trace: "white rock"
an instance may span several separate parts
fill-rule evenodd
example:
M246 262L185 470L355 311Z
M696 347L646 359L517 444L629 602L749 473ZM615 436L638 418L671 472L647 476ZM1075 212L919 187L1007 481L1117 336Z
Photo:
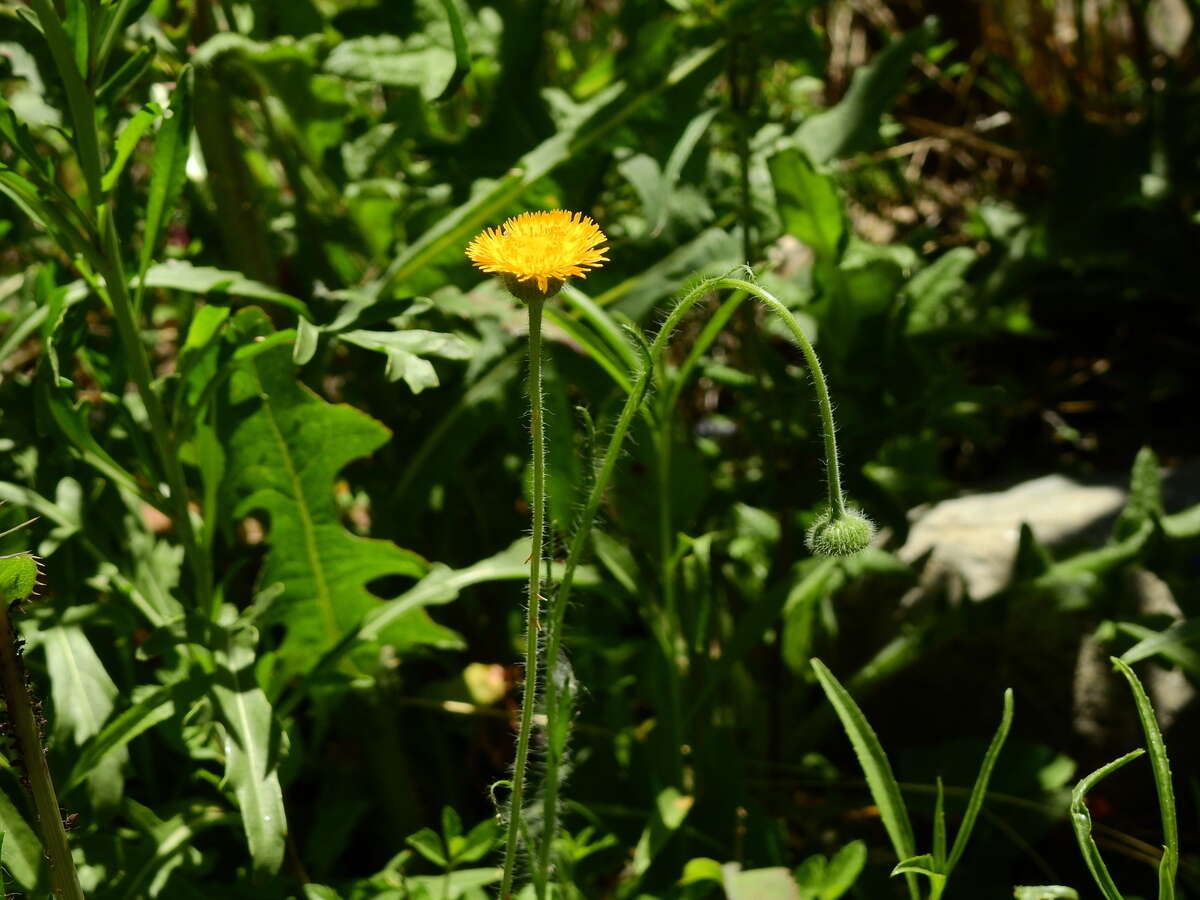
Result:
M969 595L977 600L993 595L1008 585L1017 550L1021 523L1028 523L1038 540L1050 546L1077 535L1102 520L1116 515L1126 500L1126 491L1116 486L1088 486L1059 475L1047 475L999 492L976 494L941 502L910 513L914 520L906 542L897 554L909 563L933 549L931 562L961 574Z

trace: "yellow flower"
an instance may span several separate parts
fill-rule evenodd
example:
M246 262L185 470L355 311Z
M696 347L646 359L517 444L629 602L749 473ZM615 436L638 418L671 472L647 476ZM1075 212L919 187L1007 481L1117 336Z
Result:
M587 269L600 267L606 260L604 243L608 240L594 221L585 215L562 210L526 213L506 220L500 228L486 229L467 246L466 254L480 270L500 276L508 290L519 299L529 302L554 296L569 276L586 277Z

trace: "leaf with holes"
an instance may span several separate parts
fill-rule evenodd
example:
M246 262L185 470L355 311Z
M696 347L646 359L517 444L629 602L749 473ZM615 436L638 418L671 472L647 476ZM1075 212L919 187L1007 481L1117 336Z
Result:
M329 404L295 379L291 344L284 342L243 360L225 384L221 417L224 431L222 443L227 453L223 497L238 518L255 514L269 519L268 548L259 576L260 589L279 583L284 591L272 607L269 619L286 625L287 633L280 651L283 668L302 672L361 622L380 602L366 587L369 582L391 576L421 578L429 568L422 558L391 543L354 536L343 526L334 499L334 481L341 469L354 460L370 455L390 438L387 428L350 406ZM264 342L273 331L262 310L246 309L233 318L231 333L242 347Z

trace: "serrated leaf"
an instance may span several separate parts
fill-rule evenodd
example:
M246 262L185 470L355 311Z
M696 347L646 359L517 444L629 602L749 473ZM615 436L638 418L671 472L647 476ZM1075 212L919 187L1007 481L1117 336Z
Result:
M328 404L296 379L290 343L280 343L244 362L230 378L225 391L226 409L221 418L230 425L223 442L227 452L224 492L239 517L262 511L269 517L268 550L259 577L259 586L281 583L285 589L273 607L268 620L282 622L288 630L280 650L283 667L304 671L377 608L380 601L366 589L367 582L387 576L423 577L429 568L422 558L387 541L355 537L343 525L334 500L334 479L348 462L369 455L389 439L387 428L351 406ZM252 342L271 333L262 311L245 310L235 318L236 330Z

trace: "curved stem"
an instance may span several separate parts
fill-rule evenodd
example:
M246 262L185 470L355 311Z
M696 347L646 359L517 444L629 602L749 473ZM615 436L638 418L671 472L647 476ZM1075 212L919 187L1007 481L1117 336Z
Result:
M541 582L540 567L543 552L545 499L545 456L543 416L541 328L544 301L536 300L528 303L529 334L528 389L531 415L532 451L532 528L526 632L525 671L520 724L514 769L501 889L501 900L510 900L523 807L525 780L538 684L538 645L540 589Z
M795 339L805 357L817 397L823 432L829 505L835 517L845 514L845 503L841 485L840 470L836 440L836 431L832 410L832 405L822 367L813 347L795 317L787 307L769 292L752 282L734 278L723 278L724 285L747 291L755 296L782 320Z
M742 291L757 298L781 318L799 345L812 376L820 410L824 442L829 504L835 515L844 512L845 504L841 484L832 407L824 374L812 345L787 307L761 286L748 280L726 276L716 276L700 281L678 300L657 334L618 418L571 543L562 578L551 603L547 631L546 656L548 670L553 671L561 652L563 623L573 584L573 577L582 559L590 531L614 471L625 438L648 393L655 369L678 325L697 302L710 292L724 288ZM552 745L547 749L543 838L539 854L539 869L544 873L548 871L550 853L557 827L558 797L558 749ZM545 706L548 719L556 713L558 685L553 677L546 684ZM553 725L548 720L547 729L553 733ZM732 313L723 307L721 313Z

